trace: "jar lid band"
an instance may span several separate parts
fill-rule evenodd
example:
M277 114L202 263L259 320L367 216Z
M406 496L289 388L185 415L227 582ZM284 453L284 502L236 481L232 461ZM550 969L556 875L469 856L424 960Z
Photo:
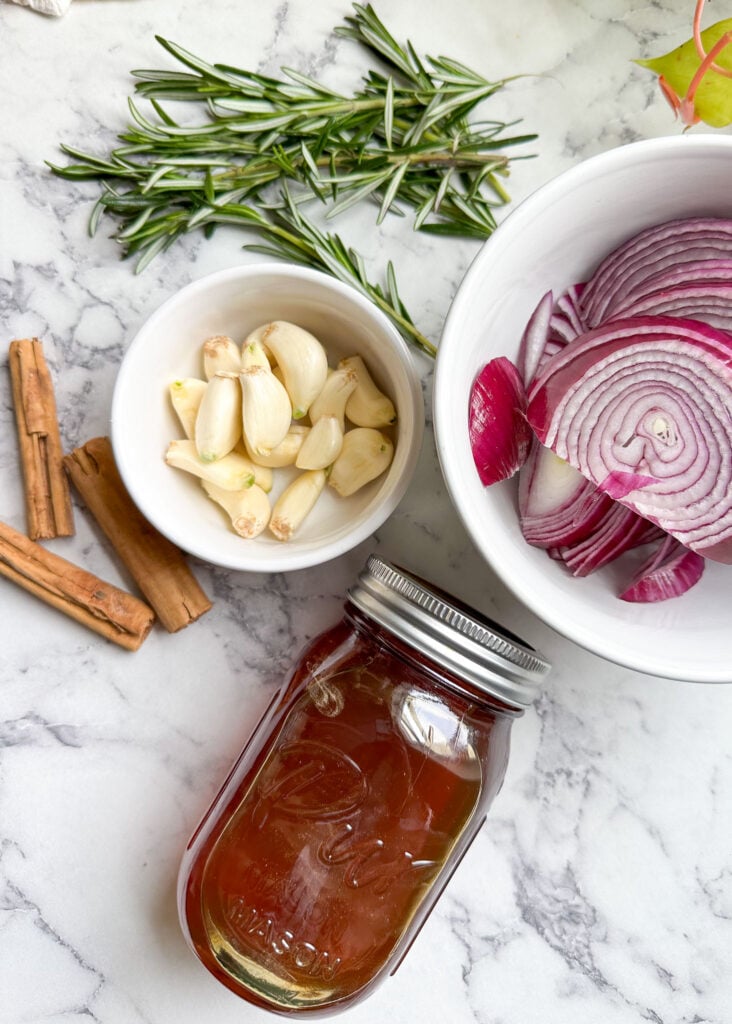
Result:
M524 708L534 701L540 683L550 670L550 664L541 654L473 609L409 572L372 554L357 582L348 592L351 602L390 632L457 675L472 683L488 694L518 708Z

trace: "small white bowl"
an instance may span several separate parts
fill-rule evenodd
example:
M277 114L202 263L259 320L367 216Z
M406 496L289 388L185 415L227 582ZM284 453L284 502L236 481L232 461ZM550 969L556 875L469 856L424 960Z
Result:
M468 396L474 376L488 360L500 354L515 358L523 328L540 297L551 288L558 294L570 284L584 280L601 258L623 241L648 226L676 218L706 215L732 217L732 137L702 135L656 139L628 145L589 159L545 185L518 207L485 244L462 282L447 319L439 347L434 390L434 418L439 458L450 495L476 547L509 588L539 617L569 639L606 658L639 671L675 679L706 682L732 682L732 631L729 611L732 598L732 567L708 562L702 581L684 596L655 604L629 604L618 599L620 577L614 564L584 579L572 578L561 565L522 539L517 512L516 479L484 489L474 468L467 429Z
M365 540L388 518L405 492L416 465L423 437L424 407L419 378L406 345L383 313L353 288L316 271L291 265L266 263L238 267L211 274L183 288L160 307L139 330L122 361L113 396L111 430L114 453L122 477L136 505L159 531L187 552L210 562L236 570L279 572L303 568L332 559ZM170 440L184 436L167 395L171 381L182 376L202 377L201 346L210 335L227 334L239 343L258 325L277 319L291 321L314 333L325 345L331 366L344 356L361 354L380 388L389 395L397 408L394 460L386 473L347 499L341 498L328 486L291 542L279 542L267 531L253 539L243 539L232 531L222 510L207 498L197 479L164 463L164 455ZM294 472L276 469L271 499L275 500Z

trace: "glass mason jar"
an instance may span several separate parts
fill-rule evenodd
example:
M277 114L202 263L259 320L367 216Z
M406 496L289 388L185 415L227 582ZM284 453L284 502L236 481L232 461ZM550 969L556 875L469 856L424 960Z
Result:
M179 879L179 911L186 939L205 966L226 986L255 1005L285 1014L336 1012L361 999L398 966L479 828L505 776L512 723L532 700L549 663L520 640L408 572L373 556L349 593L342 621L312 641L273 701L187 847Z

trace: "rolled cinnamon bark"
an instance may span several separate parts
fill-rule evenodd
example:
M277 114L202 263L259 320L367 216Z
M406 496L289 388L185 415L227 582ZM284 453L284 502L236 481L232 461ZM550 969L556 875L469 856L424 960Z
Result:
M62 465L63 455L59 431L53 383L44 357L42 343L36 338L11 341L9 348L9 364L24 483L28 535L32 540L74 535L74 524L68 484Z
M170 632L175 632L195 621L212 606L190 569L183 553L148 522L132 501L118 472L109 438L98 436L63 458L66 470L86 505L110 541L165 628Z
M7 524L0 522L0 574L104 637L129 650L137 650L148 634L154 621L154 612L144 602L65 559L47 550Z

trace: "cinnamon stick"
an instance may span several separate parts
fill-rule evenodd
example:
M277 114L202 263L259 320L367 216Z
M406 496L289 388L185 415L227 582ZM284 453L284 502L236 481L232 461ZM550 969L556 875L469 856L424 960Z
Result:
M7 524L0 522L0 574L104 637L129 650L137 650L149 632L154 620L154 612L142 601L63 558L47 550Z
M148 522L132 501L118 472L109 438L98 436L63 458L66 470L85 503L114 547L162 624L170 632L175 632L195 621L212 606L190 569L183 553Z
M53 385L43 352L42 343L36 338L11 341L9 348L9 363L24 485L28 536L34 539L74 535L74 524L68 482L63 470L62 459L63 455L59 431Z

